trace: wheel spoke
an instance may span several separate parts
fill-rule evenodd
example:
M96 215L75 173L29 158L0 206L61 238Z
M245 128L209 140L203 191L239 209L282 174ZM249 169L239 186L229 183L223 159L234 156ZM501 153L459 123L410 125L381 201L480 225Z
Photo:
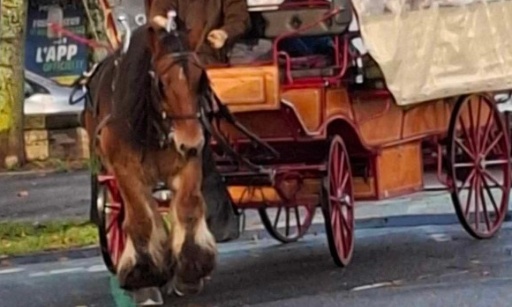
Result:
M111 231L113 226L115 226L116 222L117 222L117 218L111 217L108 225L106 229L106 232L107 234ZM118 216L117 214L116 216Z
M479 151L478 145L476 141L477 141L475 133L475 131L477 128L475 126L473 114L473 105L472 101L470 101L468 107L469 111L470 123L470 128L471 138L474 142L473 141L475 152L476 153L480 152Z
M341 158L338 175L338 180L337 182L338 184L337 188L339 189L341 188L342 190L344 186L343 183L342 185L343 177L345 174L346 173L341 170L344 170L345 162L345 155L343 154L342 153Z
M464 214L466 218L469 218L469 213L471 206L471 202L473 191L472 187L474 186L474 182L476 181L476 177L475 175L473 179L472 177L470 188L469 186L468 198L466 203L465 212Z
M482 209L485 221L487 228L487 232L491 231L491 229L488 212L487 208L487 204L485 200L485 195L484 197L482 186L483 184L484 183L480 182L479 187L480 196L482 200ZM483 181L483 178L480 179Z
M339 207L338 212L340 222L339 233L340 231L339 238L343 253L344 254L347 249L346 246L345 229L346 231L345 221L343 215L342 209L343 208Z
M503 187L503 185L498 182L498 180L493 177L487 170L483 170L482 172L483 176L487 177L495 186L499 188L503 191L504 191L505 187Z
M483 102L482 99L484 97L479 97L477 112L477 120L475 130L475 142L477 150L476 153L480 152L481 147L480 146L480 123L481 111L481 107Z
M491 189L488 184L484 177L482 177L483 182L485 190L487 194L488 195L491 202L496 213L497 214L499 214L499 210L496 202L492 193Z
M274 228L277 229L280 215L281 214L282 206L279 206L277 210L277 212L274 222Z
M493 113L490 109L488 117L486 121L484 133L482 138L481 147L482 149L486 145L489 134L491 130L492 125L491 123L491 119L493 119Z
M285 222L285 235L288 236L289 236L290 232L290 209L288 206L285 210L286 221Z
M340 167L341 167L339 159L339 146L335 145L333 149L332 158L332 166L331 183L331 185L332 183L331 190L332 188L335 192L337 188L336 185L339 181Z
M351 223L350 225L349 223L350 221L348 220L351 220L350 215L349 208L347 207L346 206L347 210L347 216L343 215L345 231L346 229L347 233L351 233L352 231Z
M465 124L462 115L459 119L460 124L462 129L462 132L465 137L464 139L468 140L468 142L473 152L477 152L475 147L472 141L470 140L472 139L469 134L469 133Z
M302 227L300 217L299 210L298 206L295 206L294 208L297 225L298 232L299 236L302 231Z
M335 202L331 202L331 224L333 229L336 229L336 227L338 224L338 219L339 217L336 213L337 207L337 203Z
M461 148L462 148L465 153L474 161L475 159L475 157L473 153L471 153L469 149L462 143L460 139L455 139L456 144Z
M459 189L464 189L465 186L468 181L472 180L476 173L476 170L474 169L473 168L468 176L463 182Z
M503 131L502 133L501 131L498 136L492 141L488 148L484 151L483 156L483 157L487 157L487 156L490 152L498 143L504 135Z
M476 190L475 193L475 227L478 232L479 229L479 220L480 210L479 205L480 191L479 186L480 188L479 177L480 176L476 176L475 179L475 185L474 185Z

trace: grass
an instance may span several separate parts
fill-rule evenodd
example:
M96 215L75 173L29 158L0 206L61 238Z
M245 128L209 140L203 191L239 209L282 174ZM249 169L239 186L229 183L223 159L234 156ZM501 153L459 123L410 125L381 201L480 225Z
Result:
M98 232L96 226L88 222L72 221L58 222L48 222L40 224L36 224L24 222L8 222L0 223L0 255L4 256L10 256L27 254L45 251L87 246L98 244Z

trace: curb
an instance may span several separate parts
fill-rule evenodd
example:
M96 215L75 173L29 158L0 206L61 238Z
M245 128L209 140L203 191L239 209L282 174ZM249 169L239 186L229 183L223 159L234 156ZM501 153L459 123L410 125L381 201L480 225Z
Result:
M402 215L383 217L378 217L361 219L356 221L356 230L408 227L414 227L430 225L433 226L443 226L459 224L457 216L453 213L445 214L432 214ZM8 257L0 259L0 267L7 267L19 265L35 264L42 263L81 259L101 256L99 246L86 246L88 247L75 248L43 252L25 255ZM222 243L218 243L219 245L241 241L248 241L268 239L273 239L262 226L261 228L247 230L241 233L238 239ZM315 223L310 226L308 234L312 235L325 234L325 227L323 223ZM509 211L505 218L504 223L512 221L512 211Z

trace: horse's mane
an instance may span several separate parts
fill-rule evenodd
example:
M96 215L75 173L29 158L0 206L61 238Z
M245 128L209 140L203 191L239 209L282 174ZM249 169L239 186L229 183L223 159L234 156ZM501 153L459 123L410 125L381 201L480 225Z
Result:
M114 77L114 85L112 115L112 119L121 123L130 140L133 140L136 144L149 146L158 136L156 129L153 124L154 120L159 116L153 105L152 84L152 78L149 73L151 69L151 52L149 48L149 38L147 26L141 26L133 31L129 47L118 63L117 71Z

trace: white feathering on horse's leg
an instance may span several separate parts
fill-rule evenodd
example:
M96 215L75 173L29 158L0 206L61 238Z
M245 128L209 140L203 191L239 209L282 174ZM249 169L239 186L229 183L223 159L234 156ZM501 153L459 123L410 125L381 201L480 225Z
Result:
M117 272L120 272L124 267L128 266L130 269L134 267L136 263L137 257L136 251L132 240L129 235L128 236L127 234L125 247L120 258L119 262L117 266Z
M152 215L152 226L151 233L148 246L148 251L156 267L164 269L165 264L165 260L164 255L166 254L165 250L167 243L168 237L165 230L163 225L160 227L156 226L158 225L154 219L159 218L159 217Z
M202 248L216 254L217 249L216 248L216 244L215 239L213 235L210 231L207 225L205 217L203 216L199 221L197 226L195 230L194 239L195 243Z

